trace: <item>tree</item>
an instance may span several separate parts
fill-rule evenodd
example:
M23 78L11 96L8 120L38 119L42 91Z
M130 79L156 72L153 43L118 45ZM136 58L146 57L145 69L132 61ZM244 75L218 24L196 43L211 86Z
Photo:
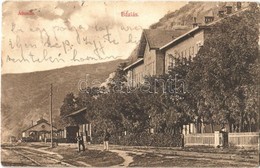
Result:
M114 77L112 78L108 84L109 89L110 91L114 91L116 90L115 86L116 88L117 86L117 90L119 86L121 91L121 89L126 87L127 78L126 77L126 71L124 71L124 69L127 65L127 63L121 63L116 70L115 73Z
M75 111L76 109L76 105L75 101L76 101L75 97L73 93L68 93L65 98L64 97L63 103L60 109L60 114L62 125L73 125L75 124L73 120L74 119L68 118L63 118L67 115Z
M250 10L246 11L239 15L234 15L231 17L226 18L221 22L213 26L211 31L212 33L210 38L206 39L203 48L199 51L196 59L194 59L194 64L200 65L202 67L195 67L201 75L198 75L196 71L191 71L189 75L192 79L196 79L197 76L200 80L198 90L201 100L205 100L203 104L210 108L209 111L215 110L212 115L214 122L221 124L227 122L232 132L234 124L240 131L244 131L244 124L246 120L246 99L247 101L246 89L252 84L255 77L252 73L251 66L255 64L258 54L258 40L259 29L257 23L259 23L259 9L255 8L251 8Z

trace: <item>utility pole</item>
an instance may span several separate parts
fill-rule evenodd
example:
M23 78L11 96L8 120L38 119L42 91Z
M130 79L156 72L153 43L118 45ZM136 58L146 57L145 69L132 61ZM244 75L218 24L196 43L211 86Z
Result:
M51 83L50 94L50 117L51 131L51 136L50 134L51 138L50 136L51 140L51 148L53 148L53 130L52 115L52 102L53 96L52 98L53 94L53 91L52 86L53 86Z

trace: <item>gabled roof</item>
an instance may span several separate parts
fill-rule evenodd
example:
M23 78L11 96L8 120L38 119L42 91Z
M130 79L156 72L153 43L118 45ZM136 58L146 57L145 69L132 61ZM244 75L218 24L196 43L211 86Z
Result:
M83 112L86 112L87 107L83 108L74 112L72 112L72 113L65 116L63 117L65 118L74 116Z
M38 123L36 124L44 123L48 123L48 121L42 118L36 122Z
M171 30L157 29L144 29L142 34L139 46L138 54L139 58L141 56L143 56L145 49L147 42L148 44L150 49L158 49L171 41L181 35L188 31L188 29L175 29Z
M209 26L198 26L194 28L189 31L184 33L176 38L167 43L163 46L160 47L160 50L166 49L167 48L174 44L182 39L187 38L185 37L189 37L199 31L206 28L209 28Z
M157 49L161 47L179 36L187 32L187 29L180 29L172 30L154 29L144 29L143 34L144 32L145 37L148 42L150 49Z
M45 123L50 126L52 125L47 122L44 122L48 120L42 119L41 119L37 121L37 124L33 125L30 127L22 131L23 132L24 132L34 127L43 123ZM54 125L53 128L57 129ZM40 121L40 122L39 123L39 121Z
M83 108L71 113L71 114L65 116L62 118L66 118L70 117L78 124L85 124L89 123L89 121L86 117L85 119L84 113L86 113L87 107L86 107L84 108Z

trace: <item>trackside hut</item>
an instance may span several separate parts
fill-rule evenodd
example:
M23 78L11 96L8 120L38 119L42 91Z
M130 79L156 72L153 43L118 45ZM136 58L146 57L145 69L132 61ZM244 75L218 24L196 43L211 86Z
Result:
M69 117L73 119L75 123L77 123L79 130L78 128L78 133L83 133L83 138L85 142L87 141L87 137L88 135L91 139L91 124L85 117L86 111L87 113L87 109L86 107L81 109L71 113L71 114L65 116L64 118L69 118Z

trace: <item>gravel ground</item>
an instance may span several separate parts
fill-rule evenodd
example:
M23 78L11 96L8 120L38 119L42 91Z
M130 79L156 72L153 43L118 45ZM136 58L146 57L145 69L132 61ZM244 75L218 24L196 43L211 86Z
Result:
M61 157L61 161L80 167L92 166L95 167L123 166L138 167L257 167L259 163L259 154L257 149L240 149L236 148L224 149L218 149L207 147L197 147L175 148L140 147L134 146L124 146L110 145L110 151L102 151L102 145L87 145L87 150L84 152L77 152L77 144L61 144L54 148L50 148L48 144L41 143L36 144L27 144L20 144L23 146L32 148L39 151L43 150L49 152L49 154L56 153ZM5 159L1 161L3 165L8 165L8 156L11 153L5 153ZM19 166L19 159L13 163L13 166Z

